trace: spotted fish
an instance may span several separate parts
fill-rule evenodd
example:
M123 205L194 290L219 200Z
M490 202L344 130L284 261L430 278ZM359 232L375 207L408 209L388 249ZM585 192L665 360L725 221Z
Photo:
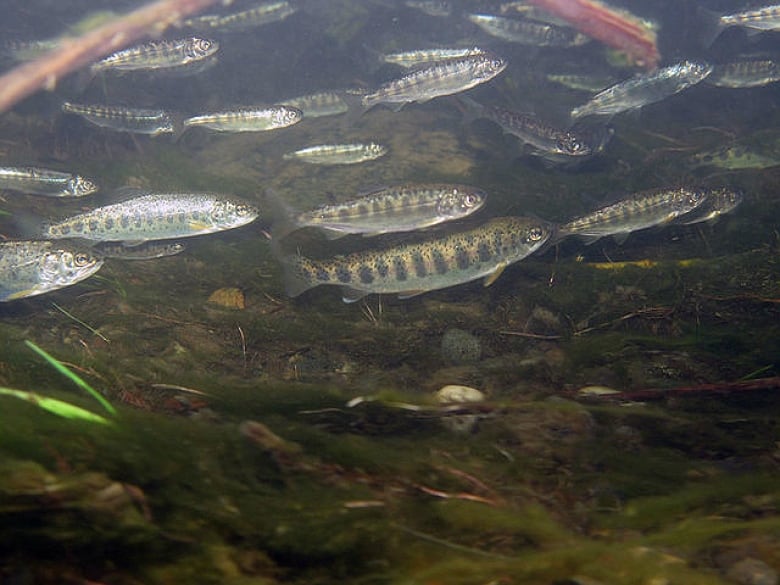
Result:
M98 190L98 186L93 180L76 174L51 170L37 167L0 167L0 189L5 189L52 197L79 197L93 194Z
M225 133L252 132L268 131L287 127L299 123L303 118L302 111L294 107L286 105L278 105L269 107L253 108L244 108L235 110L209 113L188 118L183 121L184 128L198 126Z
M246 225L258 217L258 210L249 204L224 195L205 193L138 193L133 190L125 190L136 195L122 202L104 206L54 222L44 225L40 234L45 239L78 238L94 241L109 241L144 242L150 240L174 239L218 232Z
M582 238L589 244L603 237L612 235L618 242L624 241L630 233L665 223L692 211L704 203L707 198L707 191L699 189L677 188L644 191L636 194L561 225L558 230L558 238L574 235Z
M92 72L111 71L123 72L132 71L161 71L175 73L196 73L215 63L214 57L219 48L218 42L212 40L196 37L190 37L174 40L151 41L116 52L90 66Z
M492 284L507 266L522 259L540 249L549 239L553 231L553 225L540 220L521 217L502 217L493 219L474 229L432 237L419 242L324 259L311 259L298 254L283 258L286 292L294 297L317 285L336 285L342 287L344 302L353 302L369 294L378 293L398 293L399 298L407 298L430 291L457 285L485 277L485 286Z
M74 284L87 278L99 270L103 263L103 259L93 253L86 247L68 243L61 244L49 241L26 240L0 242L0 303L42 294Z
M64 102L61 110L66 113L78 115L95 125L113 130L155 136L160 134L173 133L175 129L173 115L164 110L152 109L127 108L119 106L111 106L80 104Z
M386 82L374 91L362 97L362 106L367 110L378 104L388 104L397 111L407 103L414 102L423 103L440 96L449 95L461 92L491 80L503 71L507 65L506 61L494 54L485 52L485 54L475 55L438 62L418 69L402 77Z
M324 205L310 211L295 212L285 206L278 196L269 191L269 197L276 205L280 221L273 226L273 238L280 238L293 231L305 227L315 227L323 230L328 238L333 239L349 234L374 235L415 230L466 217L482 208L487 197L483 191L469 186L447 184L409 184L381 188L358 197L335 204Z
M299 160L311 164L329 165L342 164L356 164L377 159L385 155L388 150L386 146L373 142L367 143L327 144L315 145L285 154L281 157L285 160Z

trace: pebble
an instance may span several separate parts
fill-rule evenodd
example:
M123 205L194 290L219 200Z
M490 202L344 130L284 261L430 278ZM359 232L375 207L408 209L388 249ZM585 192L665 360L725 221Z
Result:
M224 308L233 309L245 309L245 297L243 293L240 289L231 287L216 289L209 297L207 302Z
M482 351L481 342L477 337L466 331L456 328L449 328L444 332L441 342L441 354L445 362L454 365L463 365L477 362L481 357Z
M777 585L778 581L778 576L777 572L764 562L758 559L748 557L737 562L728 569L726 576L731 580L742 585Z
M485 400L485 396L483 392L471 387L460 385L446 385L435 393L437 401L442 404L449 404L466 403L481 402Z

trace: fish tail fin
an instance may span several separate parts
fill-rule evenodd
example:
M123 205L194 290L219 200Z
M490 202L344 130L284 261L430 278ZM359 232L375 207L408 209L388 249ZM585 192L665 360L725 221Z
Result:
M286 202L282 199L278 193L270 188L266 190L265 197L269 205L272 224L270 233L272 242L277 242L286 236L300 228L300 227L295 221L295 210Z
M311 288L315 287L317 283L311 281L307 274L310 274L313 266L311 261L299 253L293 254L282 255L278 242L274 245L272 239L272 248L275 254L282 264L283 270L283 281L286 294L290 297L296 297L300 295Z
M707 9L702 6L697 6L697 16L700 22L699 33L699 38L703 46L708 47L712 45L716 39L724 29L725 27L720 20L720 14Z
M461 112L463 116L463 122L467 125L482 117L484 109L484 106L480 104L473 99L464 95L456 98L458 108Z
M25 210L23 211L15 211L13 214L13 221L17 228L21 237L27 239L48 239L48 227L52 222L41 217L29 211Z
M356 124L357 122L371 106L365 106L363 97L369 92L362 89L351 89L341 94L342 99L346 102L348 110L342 118L342 127L346 129L350 128Z

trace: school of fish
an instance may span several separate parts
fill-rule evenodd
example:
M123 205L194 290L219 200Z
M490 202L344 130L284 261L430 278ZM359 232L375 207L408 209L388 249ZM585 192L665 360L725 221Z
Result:
M257 201L242 200L226 192L182 192L150 188L102 188L103 176L83 176L75 169L34 161L0 160L0 188L6 202L19 201L20 215L26 196L82 200L89 209L73 214L60 214L52 201L47 214L0 243L0 302L24 299L80 283L97 272L106 261L147 260L183 253L183 239L247 227L259 218L270 224L270 247L283 267L285 289L292 298L321 285L338 286L345 303L373 294L397 294L401 299L481 279L490 286L507 267L570 237L589 243L610 236L621 243L633 232L663 225L692 226L731 213L746 197L739 189L721 185L677 184L631 193L597 206L589 213L554 222L536 217L532 210L515 217L487 215L491 195L477 185L413 179L340 196L310 210L294 208L283 194L258 187ZM535 0L497 3L477 2L462 6L442 0L379 2L383 10L414 13L419 22L446 22L449 29L468 32L468 38L399 48L400 41L369 48L383 78L342 88L319 87L299 96L258 97L254 102L193 111L175 111L152 104L137 107L120 102L67 99L58 103L59 113L85 132L120 132L148 140L179 139L184 132L211 133L213 141L237 132L276 135L311 118L342 116L354 126L373 109L383 106L404 117L403 110L431 102L461 112L466 133L476 119L484 119L518 141L529 155L542 161L548 172L574 172L609 149L614 118L675 97L683 104L689 89L702 83L702 91L750 90L780 81L780 63L766 55L748 55L710 62L700 56L664 58L656 41L665 26L595 0ZM163 37L120 50L88 66L89 81L110 88L114 79L130 77L139 85L152 85L217 72L242 34L302 18L317 18L326 7L309 10L310 2L276 1L234 3L181 22ZM569 56L600 42L621 53L637 70L633 75L605 62L602 72L545 72L546 82L591 94L557 120L535 114L527 103L513 104L470 91L524 79L513 67L513 54L551 50ZM368 170L392 155L393 136L349 138L325 138L277 151L279 164L334 168L340 165L364 165ZM708 47L729 27L768 32L780 29L780 6L770 5L724 14L700 10L701 45ZM766 159L728 144L717 151L687 154L690 167L754 168ZM297 231L316 230L327 240L356 235L372 239L354 241L366 249L345 253L306 254L295 249ZM19 62L59 44L57 39L9 39L2 50L7 58ZM354 73L355 80L371 78L371 72Z

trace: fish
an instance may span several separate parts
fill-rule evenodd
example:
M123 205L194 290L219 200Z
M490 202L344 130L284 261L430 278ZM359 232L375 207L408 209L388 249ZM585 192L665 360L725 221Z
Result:
M699 7L699 14L702 19L702 39L705 45L709 47L725 28L734 27L744 28L758 32L780 30L780 4L773 4L734 13L722 15Z
M217 53L219 46L218 41L197 37L189 37L175 40L151 41L116 52L93 64L90 69L92 73L108 71L124 72L133 71L163 71L167 72L192 73L201 72L205 62L210 65L216 61L206 61Z
M461 92L491 80L506 68L508 62L492 53L441 61L416 70L406 75L382 84L373 92L363 96L361 102L363 107L367 110L379 104L390 104L396 111L401 109L405 104L413 102L424 103L437 97Z
M388 152L388 148L378 143L371 142L367 143L329 144L315 145L284 154L282 158L286 160L299 160L311 164L331 165L340 164L355 164L373 160L383 156Z
M707 193L705 201L694 210L679 217L675 222L684 225L689 225L702 222L717 220L719 217L732 211L742 203L744 196L741 192L725 188L710 189Z
M548 74L545 76L548 81L562 85L570 89L582 91L587 91L593 93L598 92L616 83L616 79L611 76L605 75L601 76L588 74Z
M322 205L310 211L296 212L287 207L275 194L269 192L269 198L277 204L279 220L272 227L272 238L278 239L300 228L315 227L323 231L330 240L350 234L361 234L365 236L416 230L467 217L482 208L488 198L484 191L469 186L450 184L407 184L380 188L359 197L334 204Z
M58 48L62 45L63 38L49 38L51 39L29 40L21 40L5 39L0 46L0 54L9 56L13 61L19 62L30 61Z
M299 123L303 118L303 112L295 107L284 105L275 105L275 106L255 108L244 108L199 115L185 119L183 123L185 128L197 126L220 132L252 132L267 131L284 128Z
M80 197L96 193L99 188L95 181L77 174L36 167L0 167L0 189L6 189L25 193L55 197Z
M570 28L557 26L553 24L540 22L528 19L516 19L488 14L469 14L468 19L492 36L507 41L525 45L544 47L571 47L583 45L589 41L589 37Z
M416 9L430 16L439 17L449 17L452 13L452 3L448 0L405 0L404 4L408 7Z
M471 117L478 118L485 118L500 126L505 132L516 137L533 148L535 154L551 157L586 157L593 154L594 150L589 143L586 134L579 135L574 129L566 130L554 127L533 114L517 112L496 106L485 106L467 97L458 98L470 111Z
M770 168L780 164L780 159L757 151L747 146L738 144L733 144L718 148L714 150L695 154L689 159L693 167L712 167L729 170L758 169Z
M97 272L103 264L104 260L85 246L72 243L57 243L45 240L24 240L20 241L0 241L0 302L6 302L42 294L72 285L85 279Z
M155 136L161 134L172 133L176 131L173 114L161 109L151 109L129 108L114 106L79 104L64 101L62 105L62 112L78 115L94 125L118 131Z
M575 119L580 117L596 115L609 116L626 111L640 108L646 105L660 101L704 80L712 71L713 65L700 61L682 61L682 62L648 73L635 76L608 88L593 96L587 103L572 110L571 117Z
M484 285L488 286L496 280L506 267L541 249L549 239L554 230L554 225L538 219L523 217L501 217L492 219L473 229L430 237L421 241L323 259L313 259L297 254L282 257L286 291L289 296L295 297L318 285L336 285L342 287L343 302L354 302L369 294L396 293L402 300L427 292L466 283L484 277Z
M395 53L384 54L380 57L383 62L392 64L407 68L414 68L424 64L489 54L487 50L474 46L475 47L457 48L444 48L422 49L411 50Z
M115 258L125 260L141 260L156 259L176 255L182 252L186 249L186 245L182 242L154 241L150 241L135 245L127 245L121 242L117 242L103 241L96 244L91 248L102 257L107 258Z
M657 68L661 56L658 49L656 27L628 12L608 6L597 0L528 0L529 4L539 7L560 18L584 34L624 53L632 63L651 71Z
M577 236L585 240L588 244L606 236L613 236L618 243L622 243L630 233L665 223L690 212L703 204L707 197L707 190L680 187L672 189L655 189L633 194L627 198L570 221L559 226L557 236L559 240L569 236Z
M349 110L349 103L345 96L348 90L326 90L315 93L279 100L279 103L298 109L302 112L305 119L337 115L345 113Z
M185 20L183 24L188 27L200 30L240 31L261 26L267 24L282 21L298 10L286 0L278 1L263 2L249 9L222 15L210 14Z
M250 204L225 195L210 193L150 193L133 189L123 189L120 194L133 194L130 198L120 202L107 205L57 221L45 223L40 230L40 237L47 239L76 238L94 241L120 241L138 243L150 240L176 239L218 232L243 226L255 220L259 214L259 210Z
M714 71L705 79L706 84L729 88L746 88L763 86L780 81L780 66L776 61L769 59L743 59L714 65Z

